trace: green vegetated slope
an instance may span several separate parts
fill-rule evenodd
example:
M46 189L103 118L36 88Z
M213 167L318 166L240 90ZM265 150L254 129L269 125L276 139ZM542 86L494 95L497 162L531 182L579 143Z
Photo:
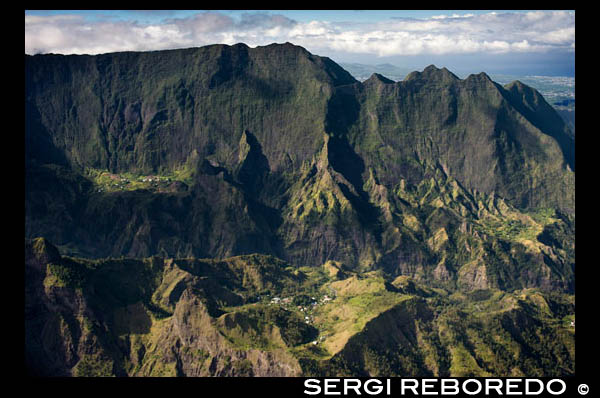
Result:
M300 375L391 376L415 375L462 376L553 376L574 374L574 295L531 288L519 289L511 292L490 288L460 292L428 287L407 276L400 276L389 283L382 272L353 273L337 262L329 262L320 267L296 268L273 257L261 255L238 256L222 260L145 258L89 260L64 256L44 238L25 241L26 275L26 362L31 373L38 375L85 376L296 376Z
M272 167L276 169L284 162L301 163L315 148L321 136L326 105L333 86L356 82L349 73L328 59L315 56L300 47L289 44L268 46L255 49L240 44L233 46L217 45L181 50L113 53L94 56L67 56L57 55L25 56L28 155L39 160L52 160L50 153L59 152L69 164L108 170L147 173L175 169L197 156L201 160L208 156L227 165L232 165L240 138L245 129L253 132L263 144Z
M483 73L460 80L447 70L431 66L396 83L376 74L362 84L333 62L288 43L255 48L219 45L183 50L79 56L45 55L25 56L26 98L25 230L27 282L27 361L33 373L60 375L332 375L573 375L574 358L575 188L574 135L538 92L518 82L501 87Z
M387 239L397 224L389 215L400 212L393 196L401 180L417 186L432 168L441 168L467 190L496 195L520 209L552 208L574 215L574 136L538 92L517 82L501 88L482 73L460 80L449 71L431 66L396 83L376 74L362 84L329 59L312 55L302 48L289 44L255 47L218 45L173 51L112 53L95 56L25 55L26 127L26 237L45 236L67 253L92 257L120 256L221 257L259 252L272 254L298 265L319 265L329 259L351 262L356 266L374 265L392 251L399 238Z

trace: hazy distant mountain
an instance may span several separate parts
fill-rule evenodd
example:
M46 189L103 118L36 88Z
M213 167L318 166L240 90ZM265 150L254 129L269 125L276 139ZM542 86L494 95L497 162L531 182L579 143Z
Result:
M340 63L340 65L361 82L367 80L373 73L377 73L395 81L400 81L413 70L409 68L400 67L389 64L383 64L371 65L356 63Z

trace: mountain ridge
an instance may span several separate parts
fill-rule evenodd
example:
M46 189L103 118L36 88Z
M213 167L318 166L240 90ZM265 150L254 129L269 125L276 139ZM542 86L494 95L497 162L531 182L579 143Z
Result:
M258 47L217 45L169 51L112 53L93 56L26 55L25 198L26 339L28 365L38 373L56 375L191 376L404 375L472 376L574 373L574 328L575 246L575 137L540 93L516 81L502 87L483 72L460 79L447 69L431 65L397 83L378 74L361 83L333 61L289 43ZM554 341L544 338L547 332L559 337Z
M357 211L355 233L363 236L352 250L334 238L334 246L349 253L380 239L379 232L364 230L360 220L377 218L379 210L364 186L373 174L389 194L402 179L417 185L430 167L441 167L468 189L497 194L520 208L553 207L574 213L574 172L558 158L561 151L569 164L575 144L564 124L549 129L539 123L548 110L538 93L521 87L521 97L492 82L486 74L472 75L462 81L445 68L429 67L402 82L390 82L374 75L379 84L359 83L331 60L312 55L298 45L273 45L256 48L219 45L167 52L106 54L99 56L26 56L26 133L26 165L26 221L27 236L44 235L64 246L94 247L65 235L67 222L100 219L112 211L130 241L116 244L117 230L105 229L106 248L96 255L148 255L166 250L168 255L223 256L265 251L291 260L284 243L292 231L279 229L297 222L283 222L296 181L316 164L319 151L328 158L329 167L346 181L334 183L343 191L337 197ZM81 182L59 194L75 180L62 181L63 188L51 187L36 178L56 172L59 182L66 176L60 166L80 175L85 170L107 170L114 176L173 175L180 185L170 195L117 188ZM248 230L225 246L200 244L200 240L218 241L209 230L215 216L222 221L226 206L203 192L227 192L238 208L249 208L232 219L247 219ZM145 210L132 218L114 207L120 200L136 203L160 203L162 197L181 206L175 213L160 206L163 222ZM56 190L56 206L68 208L66 217L46 211L36 196L48 196L37 188ZM165 233L181 243L161 247L151 242ZM242 166L246 137L251 137L255 155ZM190 211L203 227L186 225L179 214ZM78 235L88 240L99 231L77 225ZM87 83L72 93L66 88L90 74ZM136 85L142 76L148 76L153 85ZM70 103L63 113L44 111ZM61 75L49 71L67 61ZM309 262L317 264L327 260L320 255ZM88 74L84 66L92 60L94 66ZM325 233L326 224L312 229ZM103 73L107 79L97 82L98 73ZM150 64L139 61L158 58ZM55 81L51 90L45 81ZM227 232L237 236L233 226ZM221 242L232 241L223 235ZM95 111L98 118L88 119ZM49 168L44 163L59 164Z

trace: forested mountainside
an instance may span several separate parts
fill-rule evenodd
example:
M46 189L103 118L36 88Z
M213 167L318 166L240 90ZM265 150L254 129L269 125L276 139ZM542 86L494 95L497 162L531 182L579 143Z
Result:
M25 221L28 323L32 321L27 354L36 373L141 375L158 374L196 375L403 374L469 375L572 374L574 329L568 325L574 315L575 229L575 135L537 91L517 81L501 87L484 73L460 79L446 69L430 66L396 83L376 73L362 84L334 62L288 43L258 47L217 45L179 50L82 55L25 55ZM272 298L326 295L333 296L307 319L296 309L269 304ZM540 347L551 343L555 350L539 357ZM382 327L399 331L391 336L381 335ZM122 286L116 291L104 289L107 285Z
M407 276L399 276L389 283L382 272L354 273L338 262L329 261L321 267L296 267L270 256L256 254L222 259L164 259L160 258L87 260L63 256L44 238L26 242L25 350L28 373L38 376L370 376L562 376L574 374L574 295L528 287L507 292L494 287L462 291L430 287Z

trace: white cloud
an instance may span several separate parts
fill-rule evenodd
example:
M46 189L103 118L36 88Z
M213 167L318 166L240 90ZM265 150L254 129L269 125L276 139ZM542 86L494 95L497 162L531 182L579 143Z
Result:
M566 28L562 28L547 32L541 35L539 39L552 44L564 44L568 45L575 42L575 27L568 27Z
M199 46L216 43L234 44L242 41L250 46L265 45L275 42L290 42L300 45L317 54L324 55L331 51L366 54L379 56L433 54L503 53L512 52L541 52L555 50L575 51L575 16L573 12L563 11L535 11L524 13L502 13L437 15L427 19L399 18L367 23L354 22L345 24L319 20L307 22L297 22L285 16L267 13L247 13L236 19L218 12L201 12L187 18L171 18L155 24L106 20L91 22L77 15L25 16L25 53L32 54L42 52L95 54L103 52L131 50L138 51Z
M82 22L83 20L82 16L72 15L61 15L45 16L25 15L25 22L27 26L27 24L50 23L62 23L66 22L77 21Z
M467 18L472 17L476 14L465 14L461 15L457 14L454 14L450 15L440 15L432 16L431 19L439 19L458 18Z

